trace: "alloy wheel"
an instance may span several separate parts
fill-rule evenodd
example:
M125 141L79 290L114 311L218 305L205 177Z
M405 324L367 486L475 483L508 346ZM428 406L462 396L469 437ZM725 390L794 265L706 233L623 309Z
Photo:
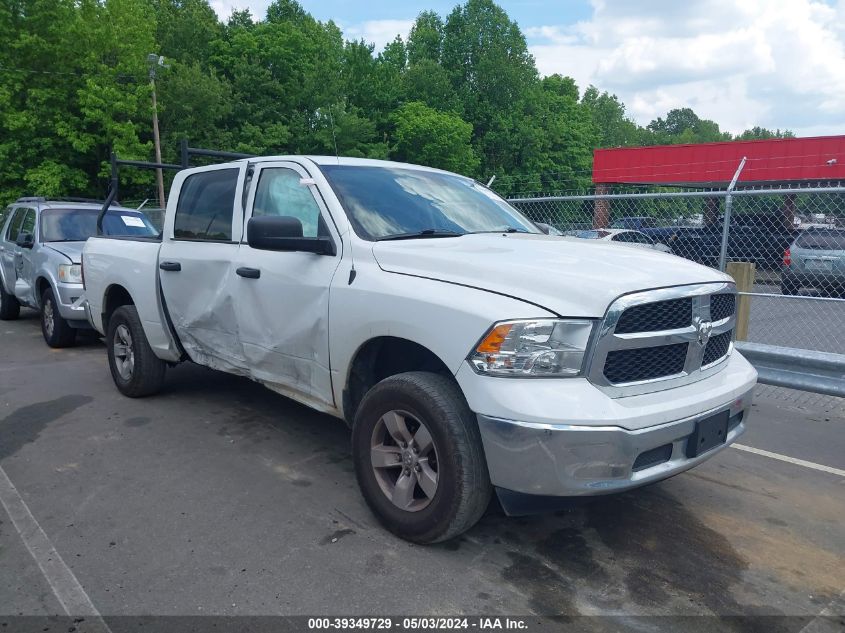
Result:
M128 327L124 324L119 324L115 330L113 345L115 365L119 375L123 380L128 381L132 378L134 371L134 351L132 337Z
M44 325L48 338L52 338L55 328L55 317L53 303L52 301L48 299L43 306L43 315Z
M376 424L372 434L370 454L372 468L379 486L384 494L395 506L405 511L416 512L424 509L431 503L437 491L439 476L437 453L431 434L423 422L407 412L392 409L383 415Z

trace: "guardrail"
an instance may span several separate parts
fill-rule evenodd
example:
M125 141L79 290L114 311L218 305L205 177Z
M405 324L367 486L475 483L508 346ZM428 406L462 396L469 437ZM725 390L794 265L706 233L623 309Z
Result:
M738 342L734 345L758 371L760 383L779 387L783 387L826 395L845 397L845 355L818 351L791 348L748 342Z

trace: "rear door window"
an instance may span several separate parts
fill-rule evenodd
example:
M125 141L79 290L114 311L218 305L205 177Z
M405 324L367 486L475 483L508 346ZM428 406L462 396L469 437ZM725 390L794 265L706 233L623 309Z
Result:
M626 243L636 243L636 233L628 232L624 232L613 236L611 239L612 241Z
M234 203L240 169L235 168L228 168L196 173L187 177L181 188L174 219L174 238L179 239L217 241L232 241Z
M4 209L0 210L0 232L2 232L5 226L5 223L11 214L12 208L13 207L9 206Z
M637 232L628 234L629 236L629 241L632 243L646 244L649 245L653 244L653 240L644 234Z
M796 242L796 247L804 249L815 250L845 250L845 231L807 231L798 238Z

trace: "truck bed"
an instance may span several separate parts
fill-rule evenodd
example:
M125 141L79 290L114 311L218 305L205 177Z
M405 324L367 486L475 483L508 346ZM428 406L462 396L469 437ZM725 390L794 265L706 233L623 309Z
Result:
M161 300L158 264L161 237L97 237L89 239L83 253L83 264L86 299L92 326L105 336L108 325L102 320L106 302L124 294L129 296L137 309L146 335L157 356L165 360L176 361L181 357L181 351L168 325L166 312Z

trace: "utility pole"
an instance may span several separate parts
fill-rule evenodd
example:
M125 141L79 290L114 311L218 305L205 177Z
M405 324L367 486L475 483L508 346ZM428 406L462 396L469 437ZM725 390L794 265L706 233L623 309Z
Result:
M149 74L152 91L153 134L154 138L155 159L158 164L162 163L160 137L157 112L157 102L155 81L157 65L164 67L164 58L152 53L147 56L149 67ZM159 206L163 209L166 205L163 176L163 172L161 168L157 168L156 172L158 191Z

